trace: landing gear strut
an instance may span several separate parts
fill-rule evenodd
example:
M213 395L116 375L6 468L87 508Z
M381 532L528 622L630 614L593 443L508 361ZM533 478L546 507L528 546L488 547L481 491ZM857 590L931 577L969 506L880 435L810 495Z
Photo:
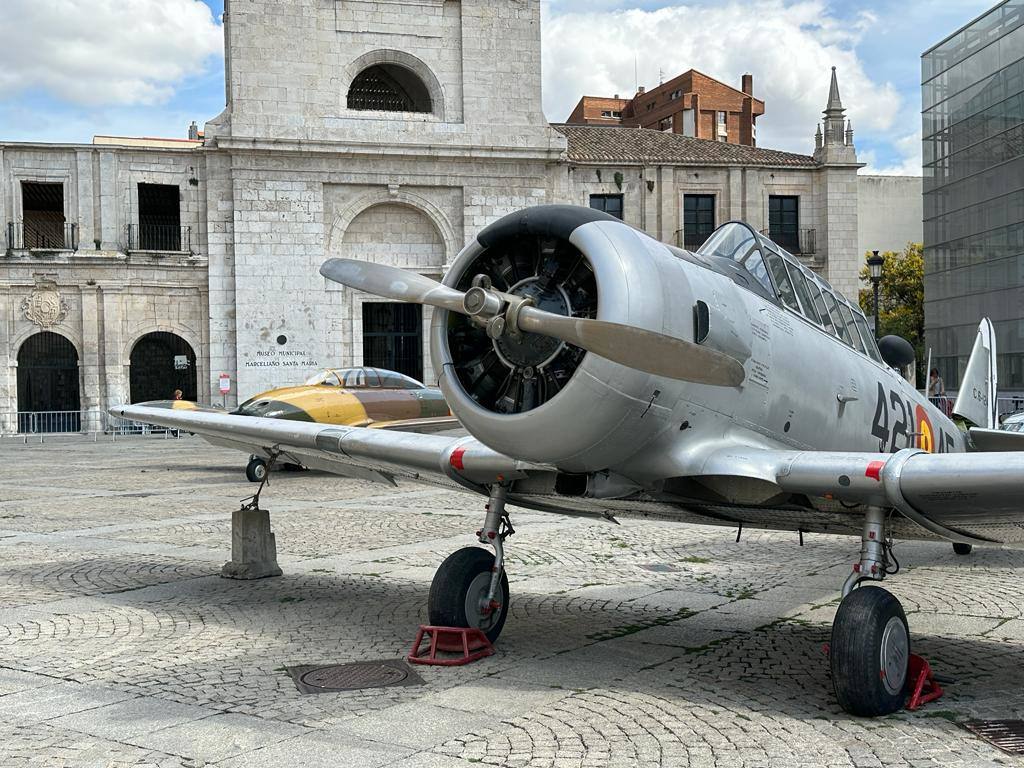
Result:
M509 600L509 586L503 563L503 540L514 533L505 508L507 488L496 484L491 489L483 528L477 532L479 543L493 545L494 555L478 547L467 547L456 551L443 562L433 578L428 599L429 623L436 626L475 627L481 629L490 641L494 642L500 634L508 614Z
M904 611L896 597L883 588L860 586L865 581L880 581L890 572L891 546L885 536L885 510L871 506L865 516L860 559L843 585L843 598L834 620L829 654L833 686L842 709L854 715L869 717L889 714L903 707L908 691L910 648L909 629Z

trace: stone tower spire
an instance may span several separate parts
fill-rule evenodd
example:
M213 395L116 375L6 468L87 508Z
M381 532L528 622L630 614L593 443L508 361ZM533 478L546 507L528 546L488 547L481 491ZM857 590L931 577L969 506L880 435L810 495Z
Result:
M840 97L835 66L832 67L830 88L827 106L824 111L825 121L825 131L826 143L844 143L845 125L845 112Z
M857 162L852 127L845 118L845 109L840 97L836 69L832 67L828 99L824 112L824 121L817 126L813 158L817 165L815 187L820 212L816 224L817 259L824 261L823 272L832 285L846 296L856 298L859 286L858 274L863 262L863 255L858 252L858 203L859 187L857 173L862 164Z
M841 100L835 65L831 69L831 78L827 104L823 112L823 123L818 126L816 133L814 159L824 164L849 164L857 162L853 138L852 126L846 120L844 107Z

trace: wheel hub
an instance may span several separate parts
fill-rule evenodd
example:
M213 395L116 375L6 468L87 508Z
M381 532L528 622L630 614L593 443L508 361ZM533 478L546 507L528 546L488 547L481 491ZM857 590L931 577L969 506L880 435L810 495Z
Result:
M909 640L905 625L899 617L893 616L888 621L883 631L880 650L880 667L883 685L890 694L896 694L902 691L905 684L909 660Z
M499 604L489 600L488 595L491 579L491 574L488 570L479 574L472 580L466 593L465 606L465 613L468 623L486 632L494 626L500 616L503 607Z

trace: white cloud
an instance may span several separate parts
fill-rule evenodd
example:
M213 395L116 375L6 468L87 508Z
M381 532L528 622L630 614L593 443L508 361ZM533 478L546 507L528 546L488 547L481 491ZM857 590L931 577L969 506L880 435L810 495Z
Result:
M554 121L564 120L581 95L633 95L635 57L640 85L652 87L659 83L659 69L666 79L693 67L738 88L743 72L753 73L755 96L766 101L766 114L758 120L758 145L808 154L812 151L814 130L828 97L830 67L836 65L842 99L856 131L881 132L891 130L901 109L901 98L892 84L872 81L865 73L854 47L877 21L869 12L859 15L853 23L834 18L824 0L758 0L714 5L675 5L655 10L594 11L558 13L548 4L544 24L544 100L547 117Z
M41 90L61 100L82 105L157 104L172 96L176 85L185 78L203 71L212 56L222 53L223 32L206 5L198 0L3 0L0 17L0 97Z
M858 152L858 159L867 165L859 172L863 174L884 175L904 175L921 176L923 172L922 167L922 142L920 128L897 138L891 142L891 146L900 157L896 162L880 163L875 152L871 151Z

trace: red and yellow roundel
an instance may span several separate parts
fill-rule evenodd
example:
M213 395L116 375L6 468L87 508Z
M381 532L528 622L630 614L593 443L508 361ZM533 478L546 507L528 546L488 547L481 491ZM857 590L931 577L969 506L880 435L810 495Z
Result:
M918 404L915 409L915 432L917 432L917 447L922 450L930 453L935 451L935 441L933 428L924 408Z

